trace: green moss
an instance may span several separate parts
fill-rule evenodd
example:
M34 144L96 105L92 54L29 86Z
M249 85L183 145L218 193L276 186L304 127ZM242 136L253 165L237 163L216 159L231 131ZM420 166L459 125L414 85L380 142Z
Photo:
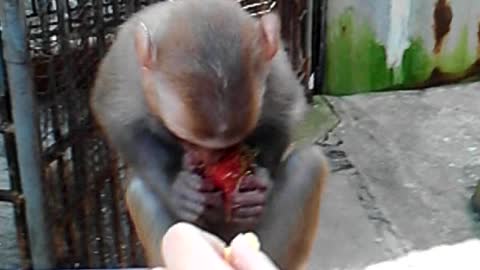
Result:
M356 17L353 8L348 8L337 18L329 22L327 34L327 53L326 82L324 92L335 95L344 95L365 92L388 90L395 88L405 88L412 87L429 79L434 68L438 67L440 71L459 74L463 72L476 61L475 55L469 51L468 42L468 29L466 25L460 36L457 46L450 52L443 53L435 59L433 53L426 49L422 38L413 38L409 47L404 53L401 65L393 70L387 66L385 46L376 41L375 32L366 20Z
M466 25L461 32L458 42L457 46L450 52L443 52L437 59L437 65L441 71L451 73L461 73L471 66L476 60L475 57L476 57L475 53L470 53L468 41L468 29Z
M429 54L423 45L423 41L419 38L412 40L410 45L404 53L402 60L401 68L403 75L403 80L400 84L410 85L419 83L428 79L434 67L434 64Z
M386 87L390 84L392 77L392 71L387 68L386 63L386 54L383 46L382 46L375 41L375 34L367 24L358 25L358 22L354 21L353 9L347 9L343 15L339 17L337 21L330 26L327 35L327 92L333 94L348 94Z

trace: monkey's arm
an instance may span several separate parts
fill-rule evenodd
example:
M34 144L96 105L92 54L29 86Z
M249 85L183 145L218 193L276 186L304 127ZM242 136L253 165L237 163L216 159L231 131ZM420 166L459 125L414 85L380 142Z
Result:
M247 141L247 143L251 144L259 151L257 159L258 165L267 169L270 173L273 176L277 170L283 154L289 145L290 141L290 137L288 127L282 123L278 123L274 119L266 121L259 126L251 137Z
M161 199L144 180L133 175L128 182L125 193L125 199L127 208L132 221L135 227L135 230L144 249L147 261L149 266L161 266L165 263L162 257L162 240L169 227L173 225L175 221L169 213L168 209L161 201Z
M171 225L179 221L185 221L204 227L210 215L222 207L222 195L201 178L182 169L181 159L184 151L169 138L167 134L162 134L157 130L155 134L140 127L135 129L135 132L132 137L127 137L128 133L122 133L121 139L126 141L119 146L119 150L123 155L128 163L132 174L126 188L126 201L129 212L143 246L150 266L158 266L163 264L161 249L163 236Z
M263 248L270 257L283 269L304 269L316 236L319 217L319 212L323 187L329 173L328 163L319 146L312 145L301 149L295 150L281 163L269 203L256 231L262 243Z
M105 130L111 144L128 166L128 180L125 186L125 200L128 211L138 236L144 248L148 265L157 266L164 264L161 255L161 246L163 236L175 220L171 207L170 193L172 182L177 170L177 162L170 153L176 153L176 148L152 133L146 128L144 122L127 125L117 128L121 125L111 125L118 122L111 121Z
M141 179L156 192L160 196L161 202L171 208L171 203L168 199L172 185L177 174L181 168L180 157L182 153L180 147L168 141L168 134L155 134L148 129L145 124L136 124L121 131L115 133L114 144L122 157L127 163L132 173L136 176Z

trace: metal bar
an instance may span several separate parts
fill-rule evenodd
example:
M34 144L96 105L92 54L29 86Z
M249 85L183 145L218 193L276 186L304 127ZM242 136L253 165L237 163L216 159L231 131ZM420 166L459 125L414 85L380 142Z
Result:
M19 204L14 206L15 218L15 223L17 239L18 248L19 248L22 267L24 269L31 269L32 267L31 255L27 240L28 238L28 233L26 216L25 209L25 201L21 200Z
M314 69L315 76L314 81L314 87L315 91L314 94L320 94L323 88L325 77L326 51L329 49L326 47L327 19L328 0L320 0L316 3L319 5L316 13L318 13L313 16L317 19L317 23L316 29L317 37L314 41L315 43L314 50L317 50L317 56L315 60L316 62Z
M313 0L306 0L306 10L307 14L306 23L306 29L302 30L305 32L305 54L304 56L306 60L305 67L305 79L304 77L305 90L307 93L307 97L311 100L312 91L309 86L309 80L312 70L312 44L313 14Z
M122 194L123 189L122 188L118 173L119 171L118 166L118 162L116 154L112 152L109 153L111 163L111 167L112 179L111 183L112 201L113 228L115 240L115 246L118 259L120 267L127 267L127 258L124 247L126 246L126 240L122 228L121 211L120 206Z
M2 36L4 47L4 56L6 64L11 99L13 120L15 125L16 142L22 187L24 192L28 233L33 265L34 268L44 269L54 267L54 257L52 253L52 242L50 230L47 224L45 209L45 200L42 190L42 170L40 152L41 147L38 120L37 108L29 55L27 44L27 33L25 16L24 1L16 0L3 0L0 9L0 16L3 28Z
M13 133L12 117L11 117L8 91L7 86L5 65L4 61L2 40L0 37L0 76L2 76L0 83L2 89L0 93L0 97L4 100L0 108L0 113L7 125L3 127L5 133L3 134L4 140L4 145L0 146L5 148L10 184L10 191L8 191L7 198L12 195L17 198L13 198L14 206L14 217L18 246L20 255L21 263L23 269L30 269L31 267L30 251L28 248L28 244L27 240L28 236L26 227L25 208L22 191L18 170L17 157L15 146L15 136Z
M0 201L4 201L9 202L16 204L20 203L21 199L22 199L21 195L17 192L9 190L0 190Z
M471 200L473 208L476 212L480 213L480 180L477 185L476 189L473 196Z
M3 44L1 38L0 41L0 97L5 97L6 95L7 88L6 85L6 76L5 65L3 57ZM2 30L0 27L0 32L2 32ZM4 109L3 107L2 110Z

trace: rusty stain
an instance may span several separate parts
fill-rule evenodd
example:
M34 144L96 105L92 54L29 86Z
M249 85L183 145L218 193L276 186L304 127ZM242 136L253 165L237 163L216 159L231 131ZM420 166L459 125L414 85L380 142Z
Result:
M480 22L478 23L477 38L477 58L479 58L480 60Z
M439 0L435 6L433 17L434 17L434 24L435 42L435 46L433 52L437 55L441 50L442 45L444 39L450 30L450 26L452 21L453 15L451 7L447 0Z
M476 59L478 60L472 64L472 65L463 72L459 73L451 73L442 71L439 67L435 67L432 71L430 77L426 80L420 83L413 86L415 88L421 89L425 89L431 87L444 85L458 82L476 75L480 73L480 59Z

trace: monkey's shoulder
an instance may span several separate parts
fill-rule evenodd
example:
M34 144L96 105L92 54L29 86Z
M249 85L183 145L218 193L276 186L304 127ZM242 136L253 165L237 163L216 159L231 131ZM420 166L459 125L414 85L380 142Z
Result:
M306 98L304 92L304 88L295 73L285 52L282 50L273 62L271 71L267 79L266 92L264 96L264 101L263 118L274 119L277 121L282 121L287 122L287 126L290 126L303 118L306 108Z

